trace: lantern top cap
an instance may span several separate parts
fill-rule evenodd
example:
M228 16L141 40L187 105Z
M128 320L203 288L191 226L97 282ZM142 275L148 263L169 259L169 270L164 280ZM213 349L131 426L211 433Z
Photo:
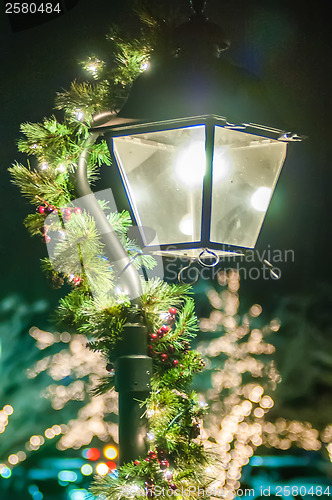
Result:
M254 123L240 123L236 124L228 121L227 118L213 114L167 120L153 121L125 118L115 114L106 123L103 117L92 122L91 132L109 133L116 135L128 132L137 133L141 130L154 129L163 130L209 124L216 125L225 129L248 133L265 137L284 142L291 142L300 141L305 138L291 132Z

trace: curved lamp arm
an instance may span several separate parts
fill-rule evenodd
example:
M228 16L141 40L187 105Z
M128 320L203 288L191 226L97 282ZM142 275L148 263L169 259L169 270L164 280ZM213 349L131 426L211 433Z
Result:
M99 132L92 132L84 144L84 148L79 158L74 183L77 196L81 198L80 203L87 212L92 216L95 221L97 229L105 246L104 252L109 261L118 274L119 280L119 285L123 292L127 293L133 304L138 304L142 293L141 281L138 272L133 265L127 253L109 222L103 210L102 210L89 185L87 177L87 166L90 153L93 145L99 136ZM101 121L105 122L110 119L110 113L103 113L94 117L94 123Z

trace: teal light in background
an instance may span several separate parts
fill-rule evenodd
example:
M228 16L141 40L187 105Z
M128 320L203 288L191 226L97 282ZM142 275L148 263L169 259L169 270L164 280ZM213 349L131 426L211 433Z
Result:
M43 494L39 489L37 485L33 484L28 487L28 491L31 495L33 499L34 500L42 500L43 498Z
M3 478L7 479L11 477L12 473L11 469L7 467L3 467L1 470L0 474Z
M36 492L32 495L33 499L34 500L41 500L43 499L43 495L42 492L38 491Z
M62 482L75 482L77 479L77 474L75 473L76 472L63 470L64 471L59 472L58 476L58 480Z
M69 492L68 498L71 500L86 500L88 497L88 491L85 489L74 489Z

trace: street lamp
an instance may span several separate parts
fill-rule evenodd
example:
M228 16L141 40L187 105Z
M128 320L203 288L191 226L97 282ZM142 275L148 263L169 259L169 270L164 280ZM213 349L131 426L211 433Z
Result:
M229 46L220 28L206 19L203 13L205 1L192 1L195 12L189 21L175 30L173 43L174 51L168 58L151 64L151 68L141 74L134 82L127 101L117 116L93 128L94 132L105 135L113 160L109 178L105 174L105 182L115 182L115 168L123 186L115 190L115 194L125 190L131 213L138 227L142 243L147 250L165 255L186 256L193 259L214 255L217 261L220 256L240 253L239 249L254 248L285 159L288 142L301 139L295 135L275 127L276 119L259 81L220 57L221 52Z
M132 212L145 248L149 251L166 255L182 255L191 258L201 258L212 254L206 248L218 256L238 253L239 248L254 248L286 155L287 143L283 131L252 124L230 125L224 117L211 115L154 122L117 125L103 130L113 156L113 165L117 166Z
M120 277L122 290L128 294L134 305L139 303L141 288L139 276L93 195L87 181L86 166L90 148L99 135L105 135L113 160L109 176L115 198L124 190L144 246L152 252L168 255L186 256L203 262L205 257L213 257L216 264L220 256L238 253L240 248L254 248L286 155L287 143L300 137L276 128L272 118L273 114L262 89L257 81L219 56L229 45L219 27L207 21L204 15L204 0L191 0L194 12L190 20L175 30L173 48L169 57L161 61L156 58L149 70L142 73L134 83L126 103L118 114L104 113L95 118L89 139L79 161L76 177L76 194L83 198L83 204L93 217L104 241L107 256ZM116 361L116 387L119 392L120 458L122 462L133 460L144 453L144 428L140 401L147 396L153 361L147 356L146 337L138 316L133 315L126 330L123 351Z

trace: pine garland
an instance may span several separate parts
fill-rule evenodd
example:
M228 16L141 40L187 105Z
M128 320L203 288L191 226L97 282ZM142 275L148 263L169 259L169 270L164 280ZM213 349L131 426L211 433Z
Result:
M47 243L52 243L52 255L42 260L42 268L55 286L69 285L73 288L60 302L56 315L56 322L85 335L90 339L90 349L102 351L110 362L115 358L131 308L129 299L115 294L112 267L103 253L103 245L92 217L74 203L75 197L72 177L89 130L91 119L96 112L118 108L127 93L129 85L139 73L152 50L145 40L160 39L160 27L167 29L161 21L152 22L152 16L145 14L151 36L132 41L125 40L114 31L109 37L115 48L114 63L110 71L105 63L94 56L82 64L91 74L96 83L72 83L69 90L58 94L55 105L57 110L63 110L63 122L58 121L54 115L40 123L26 123L21 126L23 136L18 145L19 151L35 158L33 167L16 163L9 169L13 181L36 209L26 217L24 222L31 235L39 235ZM206 408L190 388L193 375L203 369L204 363L200 354L190 349L190 340L195 336L198 328L189 286L168 284L158 279L142 282L143 292L141 302L140 315L149 332L149 353L153 360L154 371L150 396L146 402L146 415L149 421L149 435L150 448L147 455L118 468L117 473L96 478L91 492L106 500L154 497L169 498L171 491L175 495L180 488L189 492L185 498L198 498L198 488L207 488L212 480L205 472L207 466L215 463L216 459L208 452L199 438L201 420ZM154 268L155 263L153 257L141 255L136 243L126 236L132 221L127 213L109 213L106 201L101 201L100 205L128 253L136 267ZM111 163L105 141L100 141L93 146L88 164L88 177L92 184L98 177L98 166ZM113 389L113 370L111 368L94 392L99 393Z

